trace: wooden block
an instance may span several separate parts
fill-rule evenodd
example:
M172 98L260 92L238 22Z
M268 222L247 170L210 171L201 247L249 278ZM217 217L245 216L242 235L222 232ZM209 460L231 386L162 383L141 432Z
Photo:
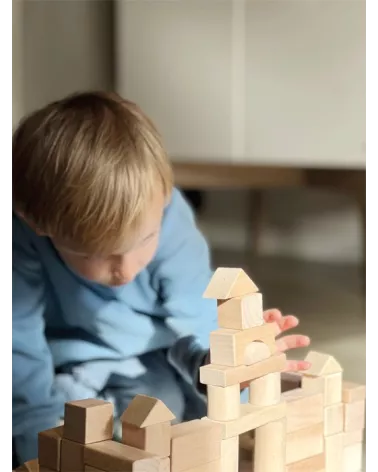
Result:
M286 463L289 464L300 461L313 456L323 453L324 447L323 441L324 441L323 435L324 423L318 423L320 424L310 426L287 434L286 443Z
M219 459L218 460L201 464L201 465L194 468L188 469L184 472L221 472L221 463Z
M210 333L210 355L212 364L218 364L230 366L236 366L244 364L246 360L250 360L250 352L248 354L247 345L255 341L260 341L266 344L269 348L269 353L273 355L276 351L275 336L275 330L274 323L266 323L260 326L241 331L229 329L219 329ZM260 358L255 361L259 362Z
M279 403L279 404L267 407L258 407L248 404L241 404L241 416L236 420L221 422L210 420L206 417L201 421L215 423L221 425L222 429L222 439L227 439L245 433L265 424L286 417L286 403L284 402Z
M206 422L199 420L194 420L187 422L173 425L171 431L171 472L179 472L198 467L205 463L220 460L221 452L221 428L216 422Z
M351 403L361 401L366 399L366 385L354 383L355 382L348 382L344 381L342 385L342 401L345 403Z
M324 408L324 435L327 436L334 435L343 431L343 404L342 403L333 405Z
M288 391L297 389L302 387L302 382L303 374L300 372L282 372L281 377L281 389L282 393L284 393Z
M127 423L122 423L122 443L162 457L168 457L170 454L171 428L171 422L165 422L141 428Z
M310 368L303 372L307 375L318 376L332 375L330 374L342 373L343 369L333 356L326 354L314 351L310 351L306 356L305 360L311 364Z
M247 366L255 364L267 359L271 356L271 348L266 344L262 342L256 341L248 344L246 347L244 354L244 364Z
M15 470L18 472L39 472L39 463L38 459L34 459L24 463L24 464Z
M312 394L304 391L300 388L283 393L282 398L286 400L287 408L287 432L289 433L323 422L324 415L323 394L319 393Z
M107 472L102 470L91 466L85 465L84 472Z
M118 472L169 472L169 458L160 458L144 451L113 441L103 441L96 443L86 445L84 449L84 459L85 465L90 465L107 471Z
M304 374L302 381L302 388L309 393L315 393L322 392L324 395L324 406L328 406L333 404L342 403L342 373L336 373L320 377L315 377Z
M325 454L323 453L303 460L298 462L293 463L287 466L286 472L325 472Z
M86 400L74 401L65 404L64 438L83 444L88 444L111 439L113 435L113 406L110 402L94 399L88 399Z
M125 422L141 428L161 423L169 422L176 418L161 400L146 395L138 394L131 401L121 417L121 423Z
M246 329L261 325L264 323L263 314L263 308L262 293L255 293L250 295L218 301L218 324L220 328L226 328L240 330Z
M249 393L249 403L253 405L260 406L267 406L276 404L280 403L281 399L281 380L280 371L275 373L270 373L266 375L254 380L250 382Z
M221 467L221 472L239 472L239 436L235 436L221 441L221 461L220 459Z
M243 270L238 268L218 268L215 272L203 295L204 298L210 298L222 300L238 297L258 292L258 288Z
M348 432L344 432L343 439L343 443L344 447L354 444L358 443L362 443L364 439L364 430L362 429L360 430L353 430Z
M61 452L61 461L60 472L80 472L84 471L84 445L73 441L68 440L64 438L62 441Z
M200 368L200 382L203 384L224 387L250 381L268 374L272 372L280 372L286 367L286 355L283 353L277 353L267 359L248 366L243 366L232 367L215 364L206 365Z
M61 442L63 434L63 426L58 427L43 431L38 434L38 458L40 466L46 467L59 472L60 467L61 449Z
M209 419L221 421L226 421L239 418L240 414L240 385L235 385L224 387L213 386L209 385L207 388L208 396L208 400L207 415Z
M325 437L324 442L324 449L326 461L326 472L343 472L343 433L339 433L331 436Z
M348 432L355 430L363 430L365 426L365 400L352 403L344 403L344 431Z
M254 471L285 472L286 468L286 418L268 423L257 428L255 432L254 463Z
M343 472L360 472L363 466L363 453L364 447L363 443L357 443L352 445L348 446L343 449Z

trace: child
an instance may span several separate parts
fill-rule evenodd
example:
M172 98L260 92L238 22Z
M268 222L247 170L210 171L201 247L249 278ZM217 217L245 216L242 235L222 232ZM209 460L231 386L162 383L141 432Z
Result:
M93 396L114 401L116 414L120 415L134 395L141 393L158 397L173 411L179 421L206 415L205 399L198 382L198 369L207 361L209 333L216 328L216 303L201 297L212 275L206 242L196 226L193 214L180 192L173 187L171 167L155 127L136 105L115 95L101 92L77 94L50 104L27 117L16 130L13 139L13 433L17 455L22 462L37 456L37 432L57 425L64 414L64 402ZM277 334L298 325L295 317L284 317L276 309L265 313L266 321L277 322ZM308 345L308 338L294 334L277 340L279 350ZM288 370L306 369L305 362L290 362Z

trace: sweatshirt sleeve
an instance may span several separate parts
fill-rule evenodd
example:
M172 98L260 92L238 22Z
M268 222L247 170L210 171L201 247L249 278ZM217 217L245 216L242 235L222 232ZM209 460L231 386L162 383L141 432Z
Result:
M171 360L185 377L193 378L198 373L198 367L203 361L209 347L209 336L211 331L217 329L217 315L216 300L203 299L203 294L210 280L213 273L211 266L210 253L207 243L196 224L195 218L192 210L179 191L175 189L170 202L166 209L163 222L159 248L153 264L153 280L158 288L166 315L166 322L176 335L179 343L171 349Z
M17 218L13 216L13 253L12 282L12 308L13 312L12 329L12 373L13 433L17 454L21 462L37 457L37 432L56 426L63 411L64 401L53 387L54 377L54 370L50 351L44 333L44 321L43 317L45 298L45 290L41 266L27 230Z

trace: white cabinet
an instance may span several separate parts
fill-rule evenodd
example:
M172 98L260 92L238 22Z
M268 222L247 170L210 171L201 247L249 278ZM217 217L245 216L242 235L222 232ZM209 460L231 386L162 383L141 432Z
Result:
M140 104L156 123L161 131L169 151L174 160L315 167L365 168L365 3L361 0L346 1L336 0L212 0L128 1L118 0L116 4L116 88L122 95Z

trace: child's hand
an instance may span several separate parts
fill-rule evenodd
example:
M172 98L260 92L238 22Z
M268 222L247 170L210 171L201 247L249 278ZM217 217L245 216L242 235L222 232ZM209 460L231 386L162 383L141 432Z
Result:
M283 333L298 326L299 322L298 318L292 315L283 316L279 310L275 309L269 309L263 313L265 322L270 323L276 323L276 338ZM276 340L276 345L279 352L285 352L291 349L306 347L310 344L310 338L306 336L297 334L284 336ZM310 367L310 363L302 360L288 360L285 371L290 371L290 372L306 370Z

